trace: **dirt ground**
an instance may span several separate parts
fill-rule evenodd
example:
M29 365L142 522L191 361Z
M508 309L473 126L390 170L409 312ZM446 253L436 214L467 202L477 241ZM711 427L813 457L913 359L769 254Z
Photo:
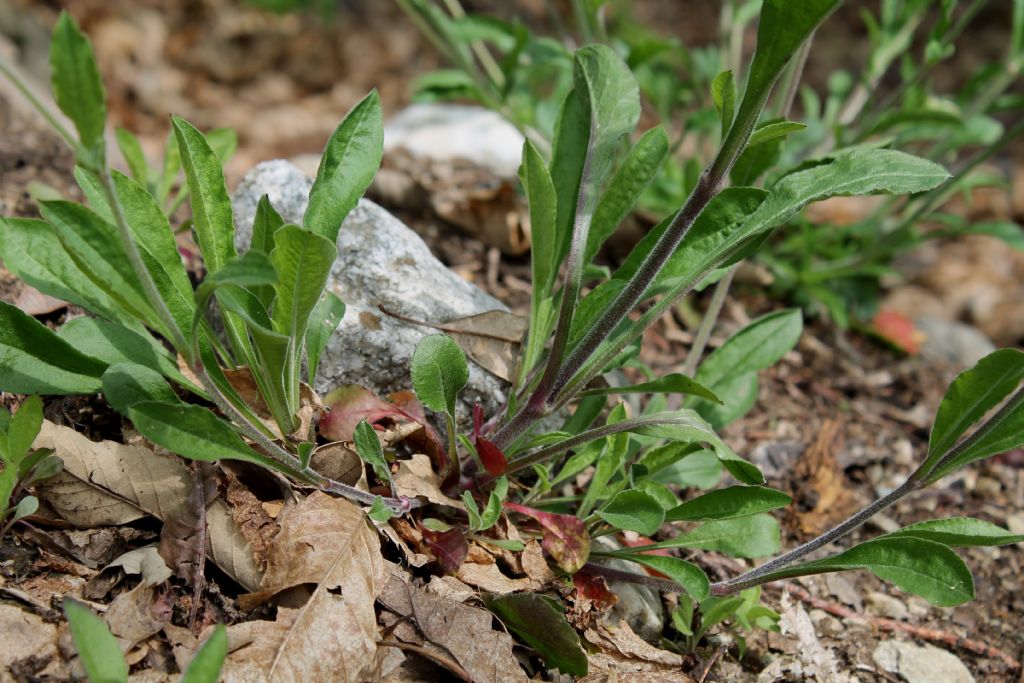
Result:
M239 131L239 150L227 170L231 186L257 161L318 151L345 111L373 86L380 90L386 112L393 113L409 102L411 79L440 62L392 3L344 1L333 20L298 15L274 16L228 0L139 1L75 0L72 10L94 41L110 96L111 120L138 133L147 152L158 153L167 135L167 113L180 114L201 128L228 126ZM784 547L806 540L901 482L926 446L931 419L948 382L962 367L918 356L906 357L871 340L811 319L798 347L762 377L757 408L725 431L729 444L760 466L773 486L792 494L796 502L782 518ZM970 549L961 553L975 575L978 599L955 609L936 609L860 572L795 581L788 594L779 586L765 590L769 604L797 619L804 612L815 626L813 640L862 680L901 680L879 668L872 654L881 641L893 638L934 645L959 657L978 681L1024 681L1024 598L1020 593L1024 547ZM890 284L893 306L926 304L981 329L1002 346L1024 344L1024 257L985 237L929 245L905 259L904 277ZM855 540L922 519L974 515L1024 534L1024 452L1017 451L968 469L896 506L853 535ZM98 579L96 568L115 551L153 540L155 529L142 523L113 534L103 552L84 565L42 532L21 533L0 547L0 610L18 606L53 624L56 612L48 597ZM35 216L29 183L41 183L73 195L72 155L27 111L0 88L0 212L5 215ZM526 258L507 256L426 211L401 214L447 265L522 313L529 304L529 267ZM46 31L63 3L0 0L0 51L11 54L42 84L46 78ZM728 653L712 667L706 681L756 681L770 654L780 662L798 662L810 644L798 634L760 634L752 635L742 661ZM683 311L660 322L648 332L643 359L659 372L677 371L691 337ZM756 284L736 287L712 345L758 315L778 307ZM100 425L95 438L116 427L102 405L58 403L48 413L63 415L65 423ZM1022 204L1012 188L970 207L977 215L1021 219ZM714 19L716 3L698 2L681 30L698 37L702 11ZM836 50L811 67L810 78L820 78L829 64L857 58L856 50ZM13 303L24 292L21 284L2 270L0 296ZM734 574L743 565L723 558L706 567L713 580ZM669 8L650 2L645 11L662 24L680 20ZM46 662L26 662L17 679L34 681ZM983 34L968 61L991 57ZM230 596L219 596L222 615L239 616ZM539 2L522 3L540 18ZM788 680L802 680L798 670L790 669Z

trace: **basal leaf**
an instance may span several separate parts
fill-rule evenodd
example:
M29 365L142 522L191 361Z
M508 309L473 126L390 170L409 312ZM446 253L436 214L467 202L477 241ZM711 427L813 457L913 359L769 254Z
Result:
M236 254L234 243L234 231L232 210L220 161L203 134L181 117L172 117L172 123L190 194L196 235L206 268L208 273L214 273Z
M646 549L692 548L720 552L734 557L749 558L767 557L778 552L780 548L780 530L777 522L771 517L765 514L758 514L747 517L709 521L690 531L669 540L642 547Z
M268 255L273 251L275 243L275 233L284 225L284 221L271 204L267 195L263 195L257 205L253 223L252 237L249 252L261 252ZM269 311L274 294L272 287L266 286L252 287L253 292Z
M468 381L469 375L465 354L451 338L445 335L430 335L423 338L417 346L411 360L411 373L413 386L419 400L429 409L454 416L457 395L465 386Z
M665 518L665 512L658 500L646 493L636 490L626 490L619 493L597 512L598 516L615 528L637 532L646 536L652 535L658 531Z
M310 192L309 202L303 220L304 227L328 240L333 247L343 220L356 204L372 180L380 164L383 152L383 131L381 101L375 89L361 100L346 116L331 136L324 151L315 181Z
M563 571L572 574L579 570L588 560L590 553L590 538L585 525L577 516L545 512L507 501L503 508L533 518L543 528L542 547Z
M107 367L105 363L84 354L59 337L51 330L17 308L5 302L0 302L0 389L8 392L26 394L37 393L47 395L90 394L100 390L100 378Z
M549 295L558 269L556 220L557 215L555 187L547 167L538 150L530 141L525 140L523 150L523 158L520 170L520 177L529 201L531 246L532 280L535 303Z
M148 168L143 150L137 137L128 130L119 126L115 131L117 144L128 165L130 175L136 182L145 187L148 181Z
M131 406L144 401L159 401L173 404L181 401L162 376L150 367L129 363L119 363L110 365L102 377L102 389L105 397L109 404L122 414L127 415Z
M58 332L59 337L81 352L110 365L121 363L129 363L146 367L178 383L190 387L194 386L181 374L175 361L161 343L145 332L137 332L117 324L94 318L81 317L68 321Z
M702 521L706 520L740 518L776 509L787 505L793 500L790 496L780 491L760 486L735 486L713 491L689 500L666 512L666 521Z
M102 155L105 147L104 131L106 115L105 94L91 45L69 13L64 11L59 16L53 32L50 48L53 92L59 108L74 123L84 148L94 154Z
M37 395L33 395L24 400L10 421L7 431L7 444L6 451L7 461L13 466L19 465L28 453L39 431L43 421L43 408L41 398ZM7 499L1 499L0 504L5 504Z
M68 621L75 646L87 675L90 681L117 683L127 683L129 670L120 648L117 639L112 635L105 622L86 606L68 598L63 604L63 610Z
M549 597L535 593L511 593L502 595L492 595L485 598L485 604L517 638L535 650L549 667L556 668L563 673L574 676L586 676L588 669L588 659L576 632L565 619L563 607Z
M384 456L383 446L375 429L364 419L356 427L354 434L354 443L359 457L371 466L379 479L384 482L391 482L391 473Z
M305 340L307 359L307 383L311 386L315 385L316 375L321 355L326 348L344 315L346 308L345 304L332 292L326 291L312 311L309 319L309 323L305 335Z
M335 243L320 235L293 225L286 225L275 233L275 249L270 253L270 258L278 274L278 282L275 287L276 294L272 315L275 330L300 340L305 333L311 313L319 301L337 253Z

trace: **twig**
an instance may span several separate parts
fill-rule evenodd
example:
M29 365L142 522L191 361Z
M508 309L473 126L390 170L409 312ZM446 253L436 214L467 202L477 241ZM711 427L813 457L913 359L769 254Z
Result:
M711 671L715 664L728 650L728 645L722 645L713 652L698 678L698 683L703 683Z
M468 683L473 683L473 678L464 668L451 658L447 657L442 654L421 646L392 640L383 640L378 642L378 646L394 647L406 651L414 652L430 660L446 669L459 678Z
M813 596L803 588L790 583L783 585L782 589L814 608L820 609L836 617L862 619L884 631L901 632L923 640L937 642L982 656L999 659L1010 669L1019 670L1023 667L1018 660L1000 649L977 640L959 636L952 632L910 624L888 618L872 616L824 599Z

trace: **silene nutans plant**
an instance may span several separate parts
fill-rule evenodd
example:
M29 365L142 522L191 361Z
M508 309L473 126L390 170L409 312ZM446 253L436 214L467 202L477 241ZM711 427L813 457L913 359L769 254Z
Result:
M813 34L841 0L765 0L745 21L757 21L757 47L749 63L718 74L709 82L718 147L702 170L686 164L687 192L613 273L592 264L600 247L660 179L674 146L660 126L639 133L642 79L614 49L597 41L571 53L571 77L558 101L548 102L551 136L528 134L519 173L530 211L533 289L528 323L505 407L491 416L475 410L472 430L461 432L454 411L469 374L465 353L451 336L425 336L411 359L411 384L421 405L443 419L447 440L438 442L441 487L463 506L432 504L396 492L391 467L397 455L367 420L354 427L353 446L365 462L370 491L333 480L310 465L317 443L312 380L327 340L344 313L344 303L325 289L343 220L367 188L382 158L382 104L372 92L349 112L328 141L301 225L285 224L265 196L258 206L250 249L236 253L231 206L215 141L177 117L161 169L150 169L129 133L117 134L131 174L110 169L105 151L105 97L91 47L70 16L62 13L54 31L51 56L55 102L76 128L70 132L22 87L76 153L75 175L88 202L40 201L41 219L1 219L0 254L7 268L31 286L89 311L55 332L13 306L0 302L0 390L22 394L69 395L99 393L148 440L189 460L240 460L275 471L300 487L318 489L362 504L378 524L407 515L430 540L443 568L458 568L470 538L515 552L524 544L502 534L509 517L540 543L558 572L582 585L595 578L630 580L680 594L671 619L682 649L692 649L715 627L772 628L775 614L759 603L759 586L784 578L861 569L942 607L956 606L974 597L973 576L954 548L1021 542L1024 538L979 519L957 518L924 521L826 555L817 554L902 498L975 461L1024 445L1024 351L998 349L955 379L938 409L926 454L905 483L820 536L780 555L780 527L770 513L792 502L715 432L753 407L758 375L796 345L803 326L800 309L782 310L755 320L705 357L705 346L736 264L778 244L776 229L798 219L807 204L836 196L943 197L957 178L936 161L893 148L892 140L846 138L786 165L786 142L805 126L787 119ZM617 369L634 366L643 331L689 293L714 285L716 294L684 365L686 371L623 386ZM558 606L541 594L486 596L487 606L553 667L578 676L587 672L586 654ZM186 201L206 273L195 287L182 264L169 216ZM767 562L713 584L701 566L700 550ZM25 463L19 418L29 402L9 422L4 474ZM428 3L412 2L428 30L447 19ZM609 541L622 531L667 539L628 546ZM450 45L464 60L481 60L476 39ZM590 481L578 495L563 495L564 485L589 468ZM241 375L255 388L268 417L238 388ZM545 628L519 628L524 612L545 615ZM577 644L575 648L549 648L548 636ZM681 501L679 491L693 487L707 492ZM608 565L613 559L636 564L634 572ZM179 169L187 181L172 197Z

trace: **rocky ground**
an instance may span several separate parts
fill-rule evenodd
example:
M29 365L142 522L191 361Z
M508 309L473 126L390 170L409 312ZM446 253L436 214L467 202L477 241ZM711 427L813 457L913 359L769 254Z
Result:
M902 481L926 445L930 422L946 385L956 373L995 345L1020 347L1024 341L1024 255L989 237L931 243L906 257L889 286L884 307L914 319L927 337L920 353L908 358L869 339L811 320L797 348L763 375L757 408L725 431L729 444L758 464L774 486L792 494L796 502L783 517L784 545L806 540ZM227 171L233 189L257 162L281 157L295 162L288 182L248 180L255 187L301 187L318 150L345 110L373 86L380 89L389 114L408 104L410 79L435 64L433 54L388 3L344 3L334 25L299 16L273 17L226 0L127 3L80 0L74 9L95 42L110 95L113 120L138 132L148 153L158 154L167 132L166 113L179 113L201 127L230 126L239 130L239 151ZM975 574L978 600L951 610L934 608L862 573L816 577L766 589L767 601L783 614L781 634L756 633L748 638L746 656L711 646L687 665L711 681L1024 681L1024 599L1019 595L1024 548L972 548L963 554ZM525 312L529 299L529 269L514 182L483 162L422 157L393 147L372 195L421 235L425 246L398 229L389 239L407 246L413 274L359 272L358 258L378 263L383 259L353 236L352 259L337 274L338 289L366 295L351 308L342 345L367 344L361 357L338 359L349 366L324 382L351 381L361 369L379 379L378 391L399 389L405 366L388 364L385 353L402 358L423 332L376 313L382 302L415 319L444 319L505 305L514 312ZM0 680L69 675L55 655L68 652L68 632L58 627L55 609L64 593L81 594L110 616L126 573L107 564L157 537L152 521L111 522L20 529L0 547L0 635L5 643ZM1017 451L967 470L879 515L857 538L933 517L972 515L1024 532L1024 453ZM70 154L4 84L0 86L0 214L35 215L30 193L41 184L74 196ZM45 84L45 35L56 3L0 0L0 51L19 60L26 73ZM659 372L677 371L693 336L683 311L654 325L646 337L644 360ZM51 402L47 416L96 440L120 438L118 419L98 400ZM173 628L148 632L142 615L121 615L121 625L147 634L132 651L141 667L156 670L188 640ZM737 286L712 345L759 314L778 308L756 285ZM979 197L959 210L978 217L1020 220L1024 209L1022 173L1017 167L1014 187ZM55 325L72 314L0 270L0 296ZM211 576L210 614L244 623L232 586L246 586L245 569ZM464 295L441 302L415 302L401 286L412 278L451 278L450 285ZM392 617L397 634L407 599L391 583L379 618ZM272 502L251 500L245 508L229 497L233 509L251 510L255 526L273 524ZM151 590L163 580L136 560L144 579L131 591ZM740 563L722 559L708 568L724 576L742 570ZM492 378L478 368L477 395L497 391ZM462 585L448 584L442 599L481 583L462 577ZM183 590L155 601L170 612ZM240 211L254 190L243 186L234 200ZM375 226L388 221L364 206ZM838 203L818 211L850 211ZM522 580L538 580L527 567ZM403 343L387 349L397 334Z

